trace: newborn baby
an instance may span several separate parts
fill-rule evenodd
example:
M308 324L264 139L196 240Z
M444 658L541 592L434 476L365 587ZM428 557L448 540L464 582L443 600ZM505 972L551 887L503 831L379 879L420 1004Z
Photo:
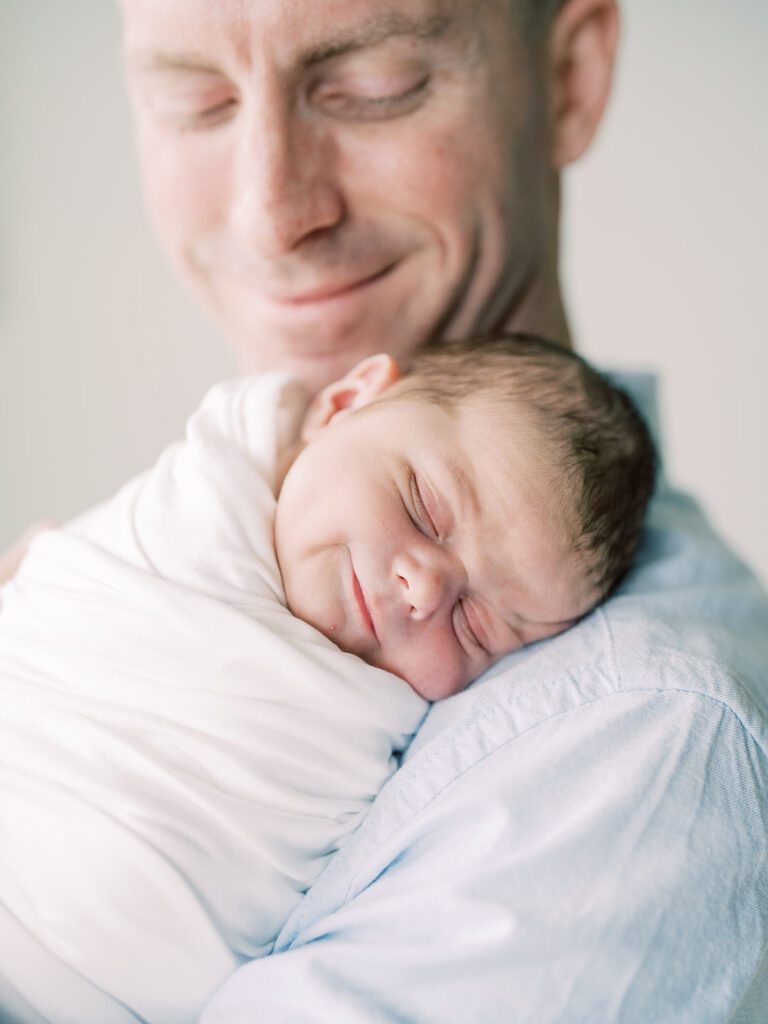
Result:
M0 1020L70 1024L194 1021L214 991L241 961L268 953L284 920L385 782L429 702L456 692L509 650L566 629L608 593L630 564L652 484L654 456L646 430L629 401L574 355L537 339L519 336L423 350L402 377L390 356L372 356L308 405L299 384L278 373L214 387L190 422L186 439L109 501L34 542L17 576L0 594Z

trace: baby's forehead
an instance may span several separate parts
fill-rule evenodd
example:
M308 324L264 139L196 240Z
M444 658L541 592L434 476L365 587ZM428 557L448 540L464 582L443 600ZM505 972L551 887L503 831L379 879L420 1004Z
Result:
M542 418L528 403L516 397L490 390L476 392L454 404L453 415L459 423L458 444L466 442L468 447L480 445L496 452L500 466L505 465L538 477L560 471L564 466L564 454L561 446L555 443Z
M390 398L412 404L417 409L426 411L437 407L453 418L471 417L500 433L513 434L516 427L527 424L533 429L540 417L531 405L511 389L498 386L490 379L472 387L462 386L460 379L454 381L443 378L442 382L433 382L427 377L416 375L402 379L381 396L386 400Z
M418 421L431 426L436 415L445 416L450 424L450 452L455 458L465 460L475 469L487 475L493 471L496 484L517 489L523 476L528 485L535 481L552 487L564 469L564 451L550 435L541 416L526 402L492 387L477 389L459 396L445 394L416 380L413 384L406 379L389 394L382 395L384 404L389 403L394 419L407 407L414 430L409 440L417 447L421 441L426 446L433 444L434 434L429 428L419 433ZM493 455L490 460L478 456Z

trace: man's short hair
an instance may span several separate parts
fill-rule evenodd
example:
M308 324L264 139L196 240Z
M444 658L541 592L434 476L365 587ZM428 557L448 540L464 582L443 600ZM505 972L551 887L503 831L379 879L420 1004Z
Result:
M582 562L601 599L614 589L630 566L638 546L644 515L654 487L657 459L648 428L628 395L571 350L536 336L518 333L473 338L465 341L433 343L413 353L401 384L393 389L403 397L425 399L451 410L478 401L493 403L496 408L522 411L531 415L537 452L545 463L550 460L563 485L553 497L553 512L560 515L568 532L572 549Z
M542 28L547 26L567 0L509 0L527 26Z

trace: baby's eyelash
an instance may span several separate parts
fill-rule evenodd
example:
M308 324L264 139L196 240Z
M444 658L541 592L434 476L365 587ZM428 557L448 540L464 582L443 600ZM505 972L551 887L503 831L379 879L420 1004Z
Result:
M478 637L473 629L468 615L464 606L464 598L458 602L456 607L461 618L461 627L468 636L472 644L486 655L490 654L485 646Z
M415 473L412 473L410 479L410 488L411 496L418 519L426 526L427 530L435 539L439 538L439 534L427 510L419 489L417 479Z

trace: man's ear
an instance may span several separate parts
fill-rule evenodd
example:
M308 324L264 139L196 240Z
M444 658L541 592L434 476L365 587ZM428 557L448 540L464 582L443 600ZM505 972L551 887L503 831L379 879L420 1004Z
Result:
M313 401L306 415L302 429L302 441L309 442L326 426L344 416L368 404L399 379L400 373L397 362L388 354L380 353L363 359L344 377L323 389Z
M602 117L610 92L619 32L619 16L615 0L565 0L550 32L549 55L549 70L551 82L552 161L555 169L560 170L583 155L591 142Z

